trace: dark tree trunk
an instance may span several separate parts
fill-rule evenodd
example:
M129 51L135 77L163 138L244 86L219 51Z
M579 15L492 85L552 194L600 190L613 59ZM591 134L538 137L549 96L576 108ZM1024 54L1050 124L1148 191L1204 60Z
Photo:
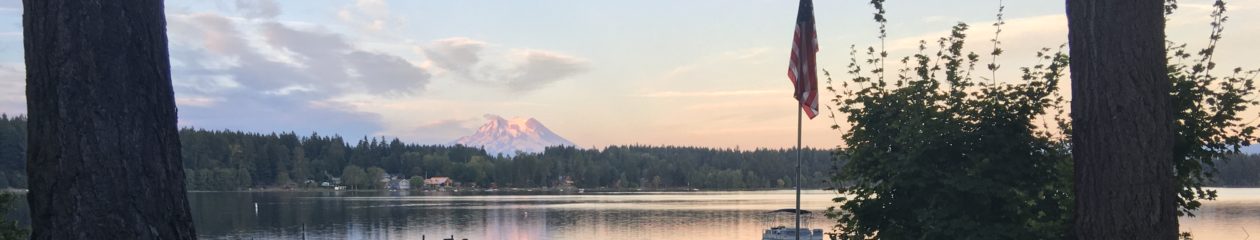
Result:
M1174 189L1172 113L1170 109L1170 85L1166 70L1163 0L1067 0L1071 64L1073 137L1072 142L1075 176L1075 234L1080 239L1176 239L1178 228L1176 213L1177 200Z
M34 239L194 239L195 235L186 195L177 126L177 117L170 75L164 9L162 0L94 1L64 0L24 0L23 20L29 125L28 154L29 196Z

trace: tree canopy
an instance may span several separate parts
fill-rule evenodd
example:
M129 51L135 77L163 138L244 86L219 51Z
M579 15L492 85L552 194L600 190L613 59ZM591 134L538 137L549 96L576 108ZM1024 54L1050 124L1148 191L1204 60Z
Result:
M1019 79L997 79L1001 41L991 38L993 49L984 56L963 51L968 25L960 23L932 46L922 41L917 53L892 63L882 47L852 48L845 78L827 89L835 94L832 117L850 124L832 126L841 132L845 144L837 151L838 159L846 159L846 165L832 177L839 184L839 206L829 211L841 239L887 238L972 239L1056 239L1068 236L1073 216L1073 169L1071 137L1073 129L1058 90L1070 59L1060 50L1046 48L1036 54L1037 64L1019 69ZM1216 1L1209 46L1195 52L1187 51L1185 45L1168 42L1168 70L1175 138L1173 155L1179 214L1192 214L1204 200L1215 199L1215 192L1204 186L1256 186L1256 156L1241 155L1241 148L1257 141L1255 116L1242 115L1258 105L1253 80L1260 71L1236 68L1221 76L1212 74L1216 64L1211 60L1225 23L1225 2ZM883 0L872 0L881 43L886 33ZM995 31L999 34L1004 23L1000 9ZM901 64L899 69L885 69L887 64ZM1171 15L1176 5L1168 5L1166 13ZM974 71L980 65L990 74Z
M562 177L569 177L579 188L674 188L729 189L779 188L791 187L794 171L795 153L790 149L757 149L749 150L662 146L612 146L600 149L586 149L571 147L551 147L542 153L524 154L511 157L489 155L478 147L406 144L397 139L363 138L350 144L340 136L326 136L315 133L308 136L299 136L293 133L254 133L184 129L180 133L188 187L192 190L239 190L251 188L284 186L286 182L312 188L306 180L317 182L331 181L335 176L356 189L369 189L382 187L371 173L388 174L402 178L445 176L455 181L484 187L489 186L530 188L555 186ZM1 187L24 188L24 151L6 149L24 149L25 118L2 116L0 123L0 183L9 182ZM824 188L833 164L829 151L806 148L804 187L809 188Z

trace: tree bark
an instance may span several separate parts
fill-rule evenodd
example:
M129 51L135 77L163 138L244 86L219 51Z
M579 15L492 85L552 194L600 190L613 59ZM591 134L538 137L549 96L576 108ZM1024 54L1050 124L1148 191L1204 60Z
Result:
M1075 176L1075 211L1074 234L1080 239L1176 239L1178 230L1173 164L1173 125L1169 82L1166 70L1163 0L1067 0L1071 64L1073 133L1072 142Z
M28 154L29 196L33 239L194 239L195 235L186 195L177 126L177 116L170 74L164 8L162 0L100 1L58 0L23 0L23 22L29 122Z

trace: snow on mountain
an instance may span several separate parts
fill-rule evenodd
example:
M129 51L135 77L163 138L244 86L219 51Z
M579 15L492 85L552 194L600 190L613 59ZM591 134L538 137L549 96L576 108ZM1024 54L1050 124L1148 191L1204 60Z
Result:
M510 119L505 119L496 115L486 114L485 118L489 121L480 127L476 133L457 139L454 143L469 146L482 146L490 155L501 154L512 156L519 152L541 153L546 147L561 145L571 146L575 144L553 132L534 118L524 118L518 117Z

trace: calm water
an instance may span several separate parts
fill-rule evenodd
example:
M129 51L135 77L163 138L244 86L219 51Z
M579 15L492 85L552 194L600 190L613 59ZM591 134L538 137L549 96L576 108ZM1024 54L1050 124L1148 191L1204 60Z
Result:
M1206 202L1200 211L1196 213L1197 217L1190 218L1184 217L1179 220L1182 231L1190 231L1196 240L1227 240L1260 239L1260 188L1228 188L1219 190L1218 200Z
M772 215L765 211L793 206L792 191L753 191L746 192L644 193L559 195L458 195L447 193L414 193L410 194L363 192L268 192L264 193L230 192L189 193L198 233L206 239L297 239L305 233L307 239L419 239L439 239L453 235L458 239L758 239L765 227L792 224L790 214ZM1196 239L1244 239L1248 230L1260 238L1260 189L1221 189L1220 200L1207 203L1197 218L1182 218L1182 230L1194 232ZM829 206L834 193L814 191L804 193L802 205L805 209L819 212ZM828 222L822 215L806 219L809 226L827 229Z
M432 240L454 235L459 239L759 239L762 230L769 226L791 224L790 214L766 214L770 210L793 207L792 191L757 191L753 192L719 192L550 195L456 195L437 193L402 195L395 193L345 192L189 193L197 226L201 238L218 239L292 239L301 237L304 224L307 239L420 239L422 235ZM822 211L834 194L817 191L804 194L802 205L805 209ZM817 216L803 221L819 228L825 228L825 217Z

